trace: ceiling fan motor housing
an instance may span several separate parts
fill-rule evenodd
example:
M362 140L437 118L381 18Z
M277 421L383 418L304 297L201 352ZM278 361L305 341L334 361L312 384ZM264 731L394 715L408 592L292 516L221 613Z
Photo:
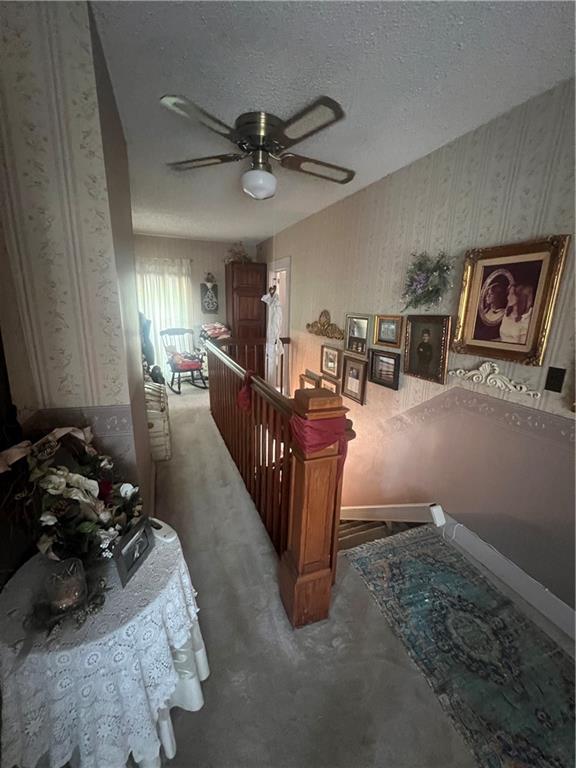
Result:
M275 116L264 111L245 113L239 116L235 122L236 143L243 151L251 153L257 150L263 150L268 153L274 154L281 151L282 145L278 140L277 136L283 124L281 120Z

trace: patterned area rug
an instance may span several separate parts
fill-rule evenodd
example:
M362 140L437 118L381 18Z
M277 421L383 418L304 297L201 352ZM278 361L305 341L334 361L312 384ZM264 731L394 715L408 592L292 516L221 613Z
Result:
M447 543L430 527L424 526L349 550L345 554L362 576L384 614L435 692L440 702L472 749L481 768L574 768L574 662L564 652L487 581L454 547Z

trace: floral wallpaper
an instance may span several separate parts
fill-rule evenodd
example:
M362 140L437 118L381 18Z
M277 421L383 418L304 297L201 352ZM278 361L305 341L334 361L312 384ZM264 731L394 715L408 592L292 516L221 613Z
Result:
M328 308L335 323L343 327L346 312L399 314L403 308L402 291L412 252L426 251L433 256L444 249L456 262L453 284L440 305L423 313L456 315L464 256L466 249L531 239L542 235L574 232L574 82L569 80L346 199L285 230L260 246L260 258L270 261L291 256L291 329L293 356L292 378L295 387L299 372L319 369L321 339L306 333L305 324L317 318L321 309ZM574 250L572 246L563 279L543 368L534 368L498 361L501 373L542 393L540 399L530 401L520 394L502 392L469 383L463 386L488 395L569 417L574 396ZM346 399L356 424L372 425L374 419L384 420L405 412L444 391L444 386L402 375L398 392L368 383L366 406L361 407ZM566 368L568 373L562 394L543 391L548 365ZM450 353L448 368L475 368L485 359ZM462 385L462 381L449 378L446 386Z
M4 3L0 5L0 24L4 53L0 82L3 108L0 120L4 150L1 171L2 189L11 205L5 207L7 249L21 321L24 347L30 362L40 408L127 404L126 370L116 269L114 256L87 8L86 3L61 3Z

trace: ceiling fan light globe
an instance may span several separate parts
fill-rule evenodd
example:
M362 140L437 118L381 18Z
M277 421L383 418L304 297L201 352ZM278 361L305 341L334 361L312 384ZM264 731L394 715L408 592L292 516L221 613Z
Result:
M268 199L275 196L277 185L277 180L273 173L259 169L252 169L245 172L241 178L242 188L245 193L254 199L259 200Z

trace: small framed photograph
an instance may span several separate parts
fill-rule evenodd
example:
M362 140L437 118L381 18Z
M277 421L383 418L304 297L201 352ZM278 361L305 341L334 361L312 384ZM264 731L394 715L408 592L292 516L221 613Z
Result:
M355 357L344 355L343 360L343 370L342 393L345 396L363 405L365 401L366 378L368 362Z
M142 517L137 524L119 539L114 550L114 556L121 583L124 588L149 555L154 546L154 535L147 517Z
M326 345L322 345L321 350L321 361L320 370L323 375L337 379L341 379L342 352L340 349Z
M563 268L570 241L569 235L558 235L539 240L467 251L453 349L459 353L508 360L529 365L540 366L543 362Z
M336 395L340 395L340 386L339 382L323 376L321 379L321 387L329 390Z
M370 315L346 314L345 341L345 352L363 357L367 357L369 325Z
M321 375L309 369L305 369L305 376L316 381L318 388L320 385Z
M302 389L312 388L317 388L321 386L320 377L315 375L310 375L308 371L304 374L300 374L299 379L299 388Z
M374 383L387 387L394 390L398 390L399 384L400 361L401 355L397 353L372 349L370 355L369 380Z
M402 341L402 335L403 317L394 315L375 315L374 322L374 326L373 343L376 345L387 346L400 348Z
M445 384L450 336L451 316L412 315L407 317L405 341L404 372L409 375L441 384Z

